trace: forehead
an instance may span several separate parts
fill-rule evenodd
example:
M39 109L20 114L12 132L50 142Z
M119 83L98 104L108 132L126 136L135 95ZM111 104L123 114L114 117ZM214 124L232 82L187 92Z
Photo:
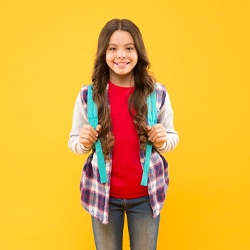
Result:
M118 45L123 44L134 43L134 42L133 38L129 32L120 30L118 30L114 32L110 38L109 44L113 44Z

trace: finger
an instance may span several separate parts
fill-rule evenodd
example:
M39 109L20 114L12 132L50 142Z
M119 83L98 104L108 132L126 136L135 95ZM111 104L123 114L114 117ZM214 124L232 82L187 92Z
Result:
M166 136L166 133L164 131L160 131L162 132L159 132L155 134L150 137L151 142L157 142L165 140Z
M147 129L148 128L150 132L154 132L153 131L162 127L163 127L162 124L156 124L152 126L147 125Z
M151 142L153 138L159 133L161 133L165 131L165 130L161 124L157 124L155 125L151 128L151 129L148 134L150 138Z
M94 142L97 138L97 136L96 135L91 132L93 131L87 130L83 131L82 130L79 136L80 138L88 140Z
M86 133L83 131L79 136L79 142L84 146L87 148L91 148L96 141L97 139L98 138L91 133L89 134L90 133Z
M98 124L96 128L96 131L99 132L100 131L102 126L99 124Z
M84 144L91 144L95 143L96 139L96 137L91 136L87 134L82 134L79 136L79 140L82 144L86 145Z
M150 138L151 142L154 142L166 140L167 136L166 130L163 128L157 128L159 129L155 129L153 133L150 136Z
M159 137L155 139L154 143L165 142L167 141L167 136L165 135L161 135L163 136L159 136Z
M83 131L84 129L85 133L92 133L96 138L98 136L98 132L95 130L97 129L95 129L91 126L88 124L87 124L83 126Z
M89 125L87 124L83 126L80 131L80 135L79 136L84 139L90 140L91 141L95 141L98 135L97 131L92 127Z
M79 137L79 141L84 147L88 148L92 147L94 143L89 141L89 140L84 139L80 138Z

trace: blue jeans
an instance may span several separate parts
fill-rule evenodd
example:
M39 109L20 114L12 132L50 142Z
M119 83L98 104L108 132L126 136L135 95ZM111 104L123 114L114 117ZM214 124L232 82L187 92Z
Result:
M95 241L96 249L99 250L121 250L122 248L124 222L125 212L127 216L127 220L130 242L131 250L155 250L157 245L158 231L159 228L160 214L155 220L152 215L152 211L149 200L148 196L132 199L126 199L110 198L109 217L109 224L103 224L99 221L92 217L92 224Z

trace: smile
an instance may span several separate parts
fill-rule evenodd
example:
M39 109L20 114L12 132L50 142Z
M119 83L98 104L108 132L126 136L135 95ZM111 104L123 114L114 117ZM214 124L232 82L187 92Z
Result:
M124 66L130 63L128 62L114 62L115 65L122 66Z

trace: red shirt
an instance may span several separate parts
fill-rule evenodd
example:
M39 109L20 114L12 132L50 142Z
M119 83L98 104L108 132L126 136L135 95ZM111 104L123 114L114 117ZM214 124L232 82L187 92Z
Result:
M147 187L140 185L142 177L142 167L140 161L140 156L139 139L132 117L129 112L128 107L128 101L130 96L134 90L134 87L121 87L109 82L109 86L108 93L110 105L110 111L112 123L112 132L116 141L112 152L112 161L111 182L110 197L130 199L148 195Z

